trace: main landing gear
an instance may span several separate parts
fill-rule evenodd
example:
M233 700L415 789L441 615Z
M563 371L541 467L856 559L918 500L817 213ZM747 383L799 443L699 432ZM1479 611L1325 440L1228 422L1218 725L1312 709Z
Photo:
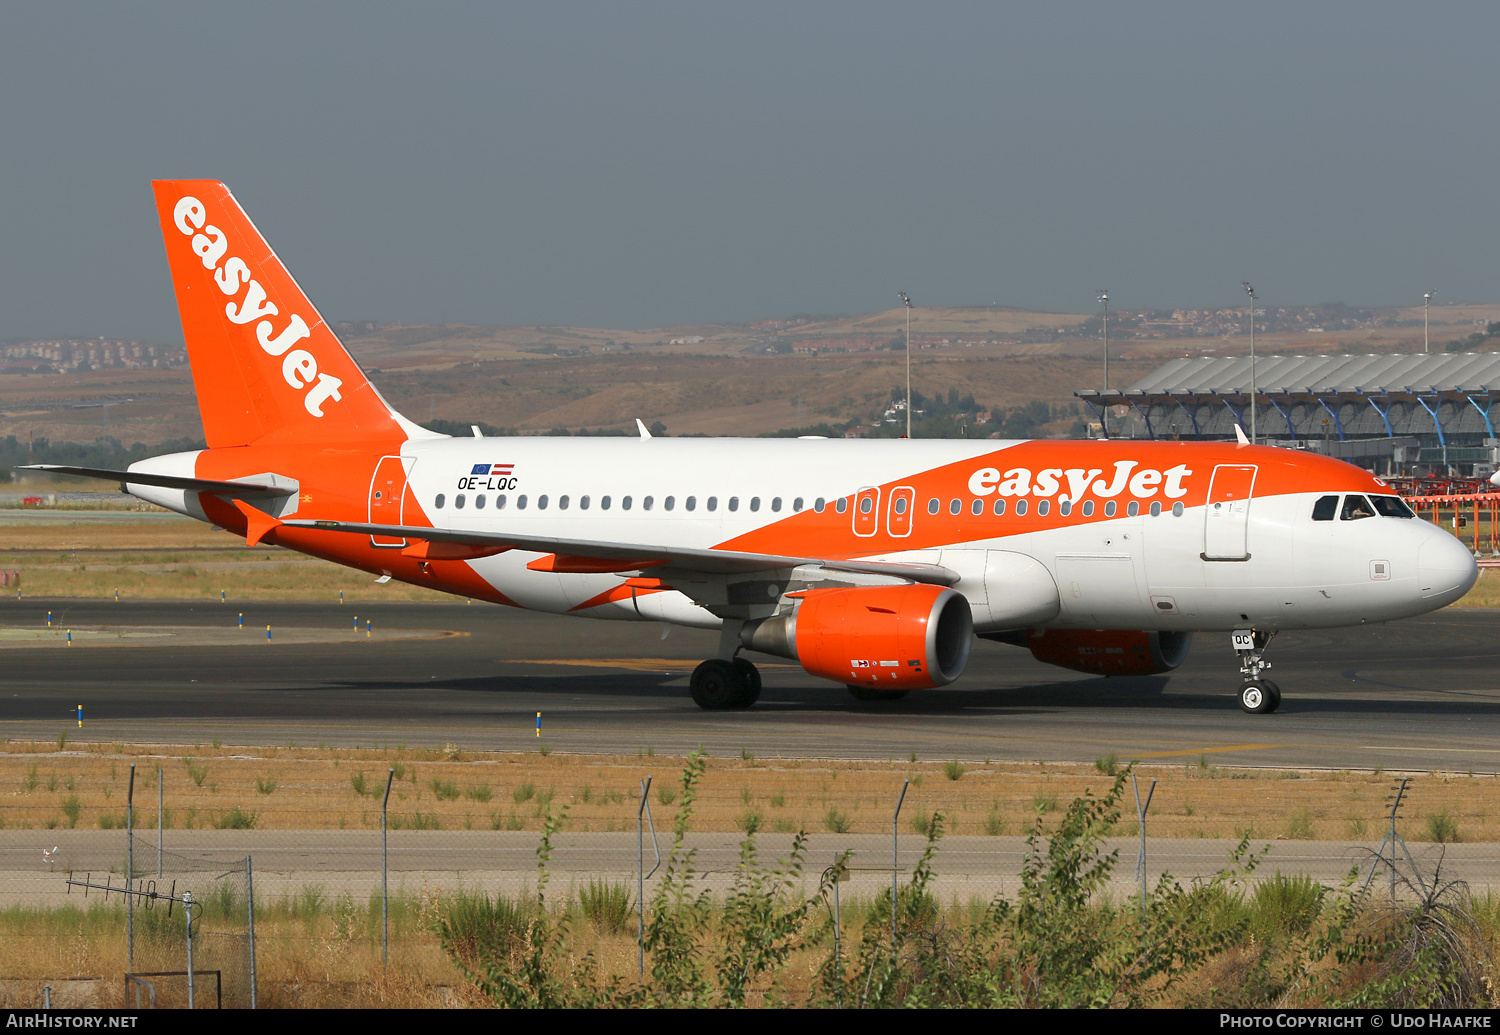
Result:
M1281 702L1281 690L1275 682L1262 677L1262 672L1272 666L1263 660L1263 654L1275 633L1256 630L1235 630L1232 634L1232 644L1239 656L1243 683L1238 694L1239 704L1243 711L1254 714L1265 714L1275 712Z
M743 657L730 660L715 658L703 662L694 671L690 679L690 693L696 705L706 710L723 710L748 708L757 701L761 690L761 678L757 668Z

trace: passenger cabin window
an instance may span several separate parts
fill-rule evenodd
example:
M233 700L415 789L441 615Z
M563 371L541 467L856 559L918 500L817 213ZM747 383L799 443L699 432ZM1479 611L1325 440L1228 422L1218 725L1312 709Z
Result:
M871 497L865 496L859 500L859 512L862 514L870 514L873 508L873 501Z
M580 498L579 503L580 509L587 510L590 504L590 497L586 495L581 497Z
M1375 512L1368 499L1362 495L1355 494L1345 496L1340 516L1341 520L1357 520L1375 516Z
M517 497L517 507L522 510L526 509L528 501L528 497L523 494Z
M1066 517L1071 515L1072 507L1072 502L1065 500L1059 501L1059 511L1060 515Z
M1015 509L1016 516L1022 516L1026 515L1028 508L1028 502L1025 498L1016 500Z
M804 500L800 497L796 497L793 502L792 509L794 513L799 513L804 507Z
M961 500L955 498L950 501L949 510L950 514L957 515L961 512L962 506Z
M445 502L445 494L438 494L435 498L435 509L443 509Z
M928 513L934 515L938 513L940 509L940 501L936 498L930 498L928 505Z
M1111 518L1115 516L1117 508L1115 500L1108 500L1104 506L1104 515Z
M707 503L707 509L711 512L717 510L718 502L717 497L709 497Z
M507 495L502 494L497 495L495 505L497 509L505 509L507 502Z
M601 509L606 510L610 509L611 505L611 497L606 495L606 496L601 497L600 503Z
M994 516L1001 516L1005 514L1006 510L1006 500L1003 498L998 498L994 501L993 510Z
M1127 506L1127 516L1132 517L1138 516L1140 508L1138 501L1130 501Z
M568 509L569 503L569 496L564 495L560 497L558 502L559 508L564 510Z
M1315 503L1312 512L1312 521L1331 521L1335 519L1339 497L1335 495L1327 495L1319 498Z
M1376 496L1370 498L1376 510L1382 517L1411 518L1415 516L1413 510L1398 496Z
M548 505L548 501L549 497L544 494L538 497L537 505L539 509L545 510Z
M846 512L848 508L848 500L845 498L839 498L835 504L835 509L837 513L842 514Z
M893 509L895 514L900 515L904 515L907 510L907 499L904 497L897 497L893 503Z
M1091 517L1094 512L1094 501L1090 500L1085 500L1082 505L1082 512L1085 517Z
M1160 502L1151 502L1149 511L1151 517L1155 517L1160 516L1162 509Z
M751 512L759 512L761 501L759 497L753 497L750 501L749 508ZM774 509L779 510L779 499L776 501L777 505Z
M476 509L484 509L486 505L486 495L480 494L475 496L475 505Z
M1038 501L1036 511L1038 516L1046 516L1050 510L1050 500L1043 499Z
M971 505L971 511L973 515L978 516L983 514L984 508L984 501L981 499L974 499Z
M1173 503L1171 510L1174 517L1182 517L1186 509L1181 501Z
M454 504L456 509L463 509L466 502L466 496L463 494L456 494Z
M826 505L826 500L820 497L814 500L813 508L815 512L820 514L824 512Z
M671 512L675 506L675 497L671 496L665 497L664 505L664 509Z
M686 498L685 505L685 509L690 512L695 510L697 501L695 496L690 496Z

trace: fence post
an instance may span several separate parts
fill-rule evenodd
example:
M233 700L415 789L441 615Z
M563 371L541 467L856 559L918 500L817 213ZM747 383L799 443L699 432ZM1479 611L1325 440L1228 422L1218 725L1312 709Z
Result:
M162 784L163 770L159 767L158 772L158 858L157 873L158 879L162 879L163 869L163 789Z
M660 856L649 808L649 790L654 776L649 774L641 783L640 801L637 819L638 841L638 979L644 981L644 882L646 875L644 868L644 832L643 819L651 825L656 863L652 871L653 875L660 862Z
M250 1006L252 1010L257 1008L256 944L255 933L255 915L253 885L252 856L246 855L245 868L247 887L247 907L249 950L249 966Z
M910 782L909 778L904 781L892 821L893 855L892 878L892 945L893 957L896 952L897 936L897 916L899 860L898 853L898 819Z
M126 828L127 832L126 875L127 888L133 890L133 789L136 764L131 763L127 794ZM134 970L133 955L133 910L134 896L126 894L127 916L127 957L129 969Z
M388 772L388 779L382 803L382 947L382 966L388 966L388 853L387 820L388 802L394 774L394 767L389 767Z
M188 994L188 1009L194 1009L194 967L192 926L193 922L192 912L194 904L192 896L190 891L184 891L182 899L186 924L186 970Z
M1138 815L1138 823L1140 842L1138 853L1137 873L1140 883L1141 907L1143 911L1146 909L1147 899L1146 850L1146 813L1149 807L1158 780L1153 778L1144 805L1141 800L1135 774L1133 770L1131 775Z

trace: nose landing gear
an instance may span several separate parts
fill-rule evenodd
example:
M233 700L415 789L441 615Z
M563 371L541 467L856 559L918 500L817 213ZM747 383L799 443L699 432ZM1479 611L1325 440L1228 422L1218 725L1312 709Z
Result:
M1272 666L1263 659L1264 652L1275 633L1245 629L1232 632L1232 644L1239 656L1243 683L1238 694L1239 705L1246 713L1263 714L1275 712L1281 702L1281 691L1275 682L1262 677L1262 672Z

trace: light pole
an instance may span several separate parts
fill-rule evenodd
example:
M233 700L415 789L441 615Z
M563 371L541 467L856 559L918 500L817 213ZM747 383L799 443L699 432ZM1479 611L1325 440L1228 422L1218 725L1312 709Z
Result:
M1429 349L1428 324L1428 312L1431 298L1436 295L1435 289L1429 289L1424 295L1424 354L1428 353Z
M1256 369L1254 320L1256 303L1258 299L1255 290L1247 280L1241 284L1250 299L1250 372L1251 378L1250 401L1250 442L1253 446L1256 442Z
M906 335L906 438L911 439L912 396L911 387L911 320L913 305L908 295L904 292L897 292L905 307L907 320Z
M1108 304L1109 298L1107 290L1099 290L1097 299L1103 304L1103 341L1104 345L1103 360L1103 371L1104 389L1107 394L1109 388L1108 321ZM1101 410L1101 430L1104 438L1108 438L1107 420L1108 406L1107 403Z

